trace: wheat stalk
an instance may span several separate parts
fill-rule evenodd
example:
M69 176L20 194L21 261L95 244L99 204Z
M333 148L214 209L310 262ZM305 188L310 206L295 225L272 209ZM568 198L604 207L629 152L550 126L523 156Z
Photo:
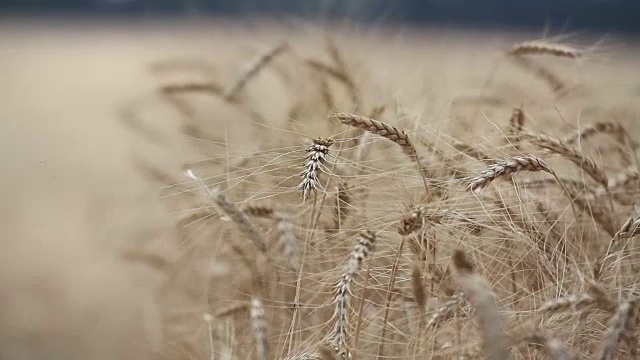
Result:
M369 231L362 231L359 235L357 243L351 253L348 261L344 269L340 280L336 286L336 292L334 300L335 304L335 308L333 318L334 323L331 331L330 340L336 352L340 358L345 358L350 357L347 345L348 337L348 328L350 313L350 300L352 295L351 288L352 281L361 269L363 262L369 259L374 249L376 239L376 235Z
M306 160L303 172L301 174L302 181L298 188L302 191L303 197L303 201L306 201L311 192L315 192L320 185L318 176L322 166L326 163L326 159L329 153L329 147L333 144L333 140L328 138L318 138L313 140L313 144L307 149L308 154Z

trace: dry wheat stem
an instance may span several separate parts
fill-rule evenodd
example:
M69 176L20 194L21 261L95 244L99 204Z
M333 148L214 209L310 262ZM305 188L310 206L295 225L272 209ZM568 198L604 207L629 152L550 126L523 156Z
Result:
M263 234L252 220L244 213L218 189L214 188L214 189L209 188L193 171L189 169L184 173L196 183L203 193L235 223L240 231L251 241L255 244L262 253L266 252L266 246L267 242Z
M476 314L478 316L484 345L484 353L489 360L501 360L508 359L509 355L509 342L504 331L504 319L498 310L495 301L495 296L485 279L474 272L474 268L468 259L464 251L457 249L452 256L453 263L458 273L461 286L472 304L477 309Z
M238 78L224 93L224 98L228 100L234 99L242 90L249 80L253 78L277 56L287 50L289 46L287 42L283 42L265 52L265 53L259 55L246 69Z
M358 237L358 242L351 253L348 261L343 270L342 276L335 289L336 293L334 298L335 308L333 316L333 327L330 334L330 339L331 343L339 357L344 359L350 356L347 344L350 313L350 301L352 294L351 285L353 280L361 269L363 262L369 259L373 251L376 239L376 235L369 231L362 231Z
M534 55L547 55L557 57L561 57L574 59L582 56L584 52L576 48L566 45L555 43L540 41L527 41L520 43L514 45L508 54L513 56Z
M329 147L333 144L333 140L328 138L319 138L313 140L313 144L307 149L308 154L306 160L303 172L300 174L302 181L298 188L302 191L303 201L306 201L311 193L316 192L320 184L318 176L322 166L326 163L327 157L329 153Z
M257 298L252 298L250 310L251 322L251 327L255 341L257 360L269 360L268 352L269 354L267 328L267 322L265 316L264 308L261 300Z

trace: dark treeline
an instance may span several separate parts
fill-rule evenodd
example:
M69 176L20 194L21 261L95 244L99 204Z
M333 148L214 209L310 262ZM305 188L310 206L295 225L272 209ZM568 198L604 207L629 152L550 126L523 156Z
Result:
M7 14L63 14L67 13L105 15L180 15L197 13L202 15L209 14L216 16L276 15L292 14L317 18L354 17L387 22L400 21L417 23L480 26L504 26L538 28L548 25L570 29L610 31L640 31L640 0L414 0L207 0L0 0L0 12Z

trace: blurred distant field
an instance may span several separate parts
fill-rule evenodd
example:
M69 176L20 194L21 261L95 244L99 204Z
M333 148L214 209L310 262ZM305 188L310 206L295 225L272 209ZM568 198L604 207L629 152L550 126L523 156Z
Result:
M334 136L337 128L322 124L323 115L306 115L320 100L314 77L301 81L309 73L296 71L302 58L324 59L324 30L318 26L297 24L237 23L128 23L5 19L0 25L0 75L1 217L3 233L0 267L0 359L79 359L208 358L208 342L202 313L215 311L215 302L171 295L176 287L166 282L184 282L194 278L136 262L123 255L141 247L184 269L199 260L188 260L190 244L175 224L179 211L167 204L170 192L141 169L159 168L185 184L184 169L202 159L265 151L271 155L297 148L287 159L304 159L303 137ZM499 59L515 42L538 38L539 34L406 29L371 29L359 24L350 28L333 28L330 32L350 65L366 103L360 110L368 112L376 105L388 106L384 119L413 133L450 134L489 151L494 158L511 154L498 140L497 126L508 119L513 108L522 105L531 115L527 126L557 136L601 118L618 119L636 138L640 133L640 48L636 39L608 37L589 56L576 62L543 60L576 88L560 99L540 79ZM185 130L185 115L158 94L162 84L211 81L227 84L237 77L246 61L284 39L293 49L247 86L247 96L267 124L256 128L245 113L220 102L200 97L188 100L196 122L207 130L197 136ZM308 338L285 341L286 326L271 328L272 358L279 358ZM396 203L385 202L385 211L401 217L403 202L411 200L401 184L391 183ZM353 111L341 86L332 83L337 110ZM248 189L238 192L234 198L270 198L277 190ZM486 94L501 98L505 104L486 107L467 100ZM610 171L614 171L604 151L592 155ZM566 40L590 46L602 39L577 37ZM299 99L304 110L291 122L291 110ZM227 287L221 282L208 285L211 292ZM243 349L232 356L251 358L250 350ZM222 167L211 166L204 175L214 176ZM295 178L300 169L284 167ZM375 160L387 156L379 152L372 155ZM481 115L468 115L479 107ZM193 322L175 321L182 316ZM196 293L202 283L192 284ZM622 209L621 220L629 213Z

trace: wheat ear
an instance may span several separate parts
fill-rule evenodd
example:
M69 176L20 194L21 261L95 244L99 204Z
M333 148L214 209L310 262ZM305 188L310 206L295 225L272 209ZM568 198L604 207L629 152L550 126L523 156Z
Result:
M469 189L474 192L477 192L487 186L496 179L515 173L523 171L532 171L534 172L543 171L555 176L555 172L541 159L533 155L524 155L522 156L515 156L511 158L499 160L493 164L482 170L478 176L474 177L469 180Z
M275 222L275 226L278 237L278 242L292 270L299 274L300 268L298 242L295 233L295 227L293 219L287 212L276 210L272 207L268 205L256 204L251 204L243 208L242 211L249 215L260 218L271 219Z
M287 213L282 211L278 211L273 214L275 220L279 243L285 256L288 260L291 269L298 273L300 272L300 259L298 243L295 233L295 228L293 218Z
M282 53L290 47L287 42L283 42L270 49L257 57L245 70L238 78L224 93L224 97L226 100L230 100L236 97L239 92L244 88L248 81L252 79L278 55Z
M512 114L509 120L509 127L507 130L507 136L506 138L508 143L513 145L517 151L520 147L519 144L520 140L518 135L523 129L526 118L524 111L521 107L513 109Z
M613 190L621 188L625 186L631 182L640 179L640 171L635 166L630 166L621 172L617 174L612 178L609 179L608 189Z
M456 250L452 257L453 263L458 273L461 286L471 303L476 307L482 334L484 351L486 356L489 360L502 360L509 358L509 342L503 330L504 320L497 308L494 294L484 278L474 272L474 268L463 250Z
M266 246L267 242L263 234L249 216L240 210L236 204L231 201L217 188L210 188L190 169L184 173L196 183L203 193L235 223L240 231L251 241L257 246L260 251L266 252Z
M625 138L627 133L624 127L620 124L616 122L610 121L597 121L567 136L562 140L568 144L572 144L580 140L585 140L597 134L601 133L614 135L618 140L622 142Z
M346 125L362 129L385 138L399 145L404 153L408 155L417 165L424 184L425 190L428 194L428 184L416 149L406 132L386 123L366 117L343 112L338 112L329 116L337 119L341 122Z
M427 323L426 329L435 328L441 323L452 317L456 309L463 305L466 301L466 296L462 293L458 293L450 298L442 307L438 308Z
M540 41L526 41L514 45L508 53L508 54L513 56L534 55L544 55L574 59L581 57L584 53L582 50L566 45L555 43Z
M369 259L374 249L376 239L376 235L370 231L362 231L359 235L357 243L351 253L348 261L344 269L340 280L336 286L336 292L334 300L335 304L333 319L334 324L330 336L330 340L336 352L340 358L346 358L350 356L347 345L350 310L350 300L352 295L351 288L352 281L362 268L363 262Z
M499 160L494 164L481 171L479 175L468 180L469 184L468 188L473 192L477 192L489 185L493 181L504 176L524 171L531 171L535 172L542 171L551 174L562 189L570 201L574 216L577 218L577 212L574 203L574 198L565 187L563 183L552 169L540 158L533 155L524 155L522 156L516 156L509 159L505 159Z
M303 200L305 202L311 193L316 191L320 184L318 176L322 166L326 163L326 160L329 153L329 147L333 144L333 140L328 138L318 138L313 140L313 144L307 149L308 154L306 160L303 172L300 174L302 181L298 188L302 190Z
M257 298L253 298L251 301L250 313L251 319L251 326L255 341L257 357L258 360L268 360L268 356L269 350L268 346L267 323L265 316L264 308L261 300Z
M523 132L521 137L525 138L533 144L539 147L547 150L551 152L562 156L574 163L584 171L595 181L604 187L608 187L608 178L606 172L591 158L583 154L579 151L568 144L558 139L542 134L527 132Z
M559 298L546 302L540 309L541 312L553 314L567 311L578 312L584 311L593 308L597 308L609 311L616 308L615 307L610 299L596 294L586 293L588 294L577 294Z

